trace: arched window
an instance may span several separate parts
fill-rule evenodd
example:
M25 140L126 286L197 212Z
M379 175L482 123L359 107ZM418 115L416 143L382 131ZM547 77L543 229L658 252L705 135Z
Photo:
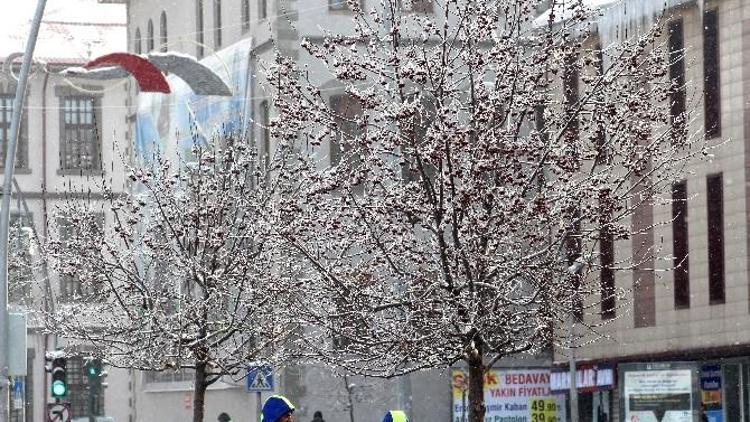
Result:
M197 55L198 58L202 58L204 55L204 35L203 4L203 0L196 0L196 33Z
M134 42L134 47L133 47L136 54L141 54L142 52L142 44L141 33L139 28L136 28Z
M221 0L213 0L214 4L214 48L219 49L222 44L222 19Z
M167 19L166 12L162 11L160 18L160 51L166 52L168 48L168 38Z
M242 0L242 5L241 3L242 8L241 13L242 11L242 28L243 32L247 32L250 28L250 0Z
M153 23L151 19L149 19L147 29L147 49L149 52L154 50L154 28Z

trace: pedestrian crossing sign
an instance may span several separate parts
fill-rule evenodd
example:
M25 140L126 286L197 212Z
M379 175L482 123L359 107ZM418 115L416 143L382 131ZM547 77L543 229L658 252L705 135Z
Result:
M257 366L249 366L247 369L247 391L252 392L273 391L274 387L273 368L268 365L259 365Z

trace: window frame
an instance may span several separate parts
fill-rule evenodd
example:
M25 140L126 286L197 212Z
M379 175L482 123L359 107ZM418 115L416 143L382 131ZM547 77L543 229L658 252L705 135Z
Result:
M168 50L168 35L167 18L166 11L162 11L160 17L160 51L165 52Z
M719 15L717 9L710 9L704 11L703 18L703 58L704 84L703 88L704 102L704 121L705 135L706 139L710 139L720 137L722 132L721 121L721 87L720 40Z
M251 20L250 5L250 0L241 0L241 9L242 29L242 33L247 33L250 29Z
M88 386L88 378L85 367L85 359L81 356L68 356L66 363L67 384L69 389L68 396L72 418L88 417L88 403L90 390ZM94 404L94 416L103 416L106 414L105 407L106 403L104 399L105 394L101 391L96 397L96 401Z
M411 6L407 8L404 4L404 0L399 0L399 8L410 13L426 14L430 14L434 13L434 0L407 0L412 3Z
M349 7L347 0L328 0L328 10L332 12L353 12ZM364 7L363 0L359 0L360 7Z
M213 19L214 29L213 33L214 49L219 50L222 46L222 5L221 0L213 0Z
M203 0L196 0L196 54L199 59L203 57L205 53L204 40L204 13Z
M133 49L136 54L142 54L143 51L142 46L142 37L141 32L139 27L137 27L135 32Z
M2 147L0 147L0 169L4 169L7 150L7 141L9 138L12 121L13 103L15 99L15 95L13 92L16 86L9 86L0 93L0 143L2 143ZM25 106L21 118L21 125L17 145L14 167L17 173L27 174L31 172L29 158L28 113ZM3 136L7 137L8 139L3 140ZM4 110L6 106L8 109Z
M342 146L342 140L362 135L361 131L354 127L358 123L351 121L362 114L363 110L361 105L351 94L342 93L330 96L329 101L330 108L332 112L334 120L337 126L336 140L331 142L329 146L329 157L330 165L333 166L340 164L345 150ZM350 101L358 108L352 113L348 112L344 115L338 107L340 101ZM347 103L347 111L349 110L348 105Z
M672 127L684 127L685 123L686 101L686 77L685 72L684 23L683 18L679 17L670 21L668 25L668 42L669 70L670 80L676 90L670 96L670 119Z
M259 104L258 110L259 114L258 119L260 127L259 136L259 141L257 146L258 160L259 165L266 176L271 159L270 152L271 147L270 144L270 105L268 100L262 100Z
M154 32L154 27L152 19L149 19L147 25L147 52L151 52L153 51L155 47Z
M688 193L687 180L682 180L672 184L672 232L673 254L674 259L673 264L674 304L674 309L690 309L690 298L689 250L688 201Z
M102 126L101 104L102 94L96 94L83 93L69 87L59 86L55 88L59 103L59 127L60 131L59 154L59 162L58 175L74 175L103 174L103 165L101 140ZM79 166L72 166L67 163L64 157L67 153L69 141L66 135L68 122L65 121L67 109L65 100L74 98L81 100L88 99L92 101L92 123L80 125L77 123L68 123L72 126L85 126L79 129L85 130L86 125L90 127L93 132L91 151L93 165L85 169L79 162ZM84 88L90 91L98 90L101 87L91 87L85 86Z
M709 305L724 304L726 300L725 261L724 203L723 192L723 173L708 174L706 178L707 218L707 234Z
M74 277L61 274L59 276L60 302L65 303L74 303L74 297L76 294L81 295L82 291L79 280ZM66 244L71 236L72 232L76 230L76 226L68 225L66 215L60 215L56 217L58 233L61 243ZM97 212L93 214L97 220L97 224L103 233L105 225L105 217L104 212ZM98 288L97 291L85 292L88 296L99 292ZM71 288L74 283L78 285Z
M34 218L33 213L17 212L11 212L9 222L9 235L10 241L13 241L12 237L15 230L20 229L28 228L33 230ZM23 298L30 298L33 293L32 286L35 279L34 277L33 270L30 270L28 282L23 287L22 297L15 297L15 283L9 276L8 303L21 305L28 304ZM28 259L29 257L28 264L31 268L33 264L33 258L29 252ZM28 243L29 248L33 240L30 233L29 237L24 241Z

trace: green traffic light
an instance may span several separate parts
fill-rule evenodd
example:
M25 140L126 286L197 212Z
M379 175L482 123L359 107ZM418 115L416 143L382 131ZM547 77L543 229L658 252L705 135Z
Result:
M63 397L67 395L67 386L64 382L59 380L54 380L56 381L53 381L51 386L52 394L53 397Z

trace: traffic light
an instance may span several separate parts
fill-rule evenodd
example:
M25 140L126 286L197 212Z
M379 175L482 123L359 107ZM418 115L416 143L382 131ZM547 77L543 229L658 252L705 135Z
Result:
M68 395L68 386L66 378L66 358L62 357L57 357L52 360L52 365L50 371L52 375L51 392L52 397L57 398L62 398Z
M88 378L88 386L98 386L101 384L102 370L103 364L101 359L89 359L85 364L85 368L86 374Z

